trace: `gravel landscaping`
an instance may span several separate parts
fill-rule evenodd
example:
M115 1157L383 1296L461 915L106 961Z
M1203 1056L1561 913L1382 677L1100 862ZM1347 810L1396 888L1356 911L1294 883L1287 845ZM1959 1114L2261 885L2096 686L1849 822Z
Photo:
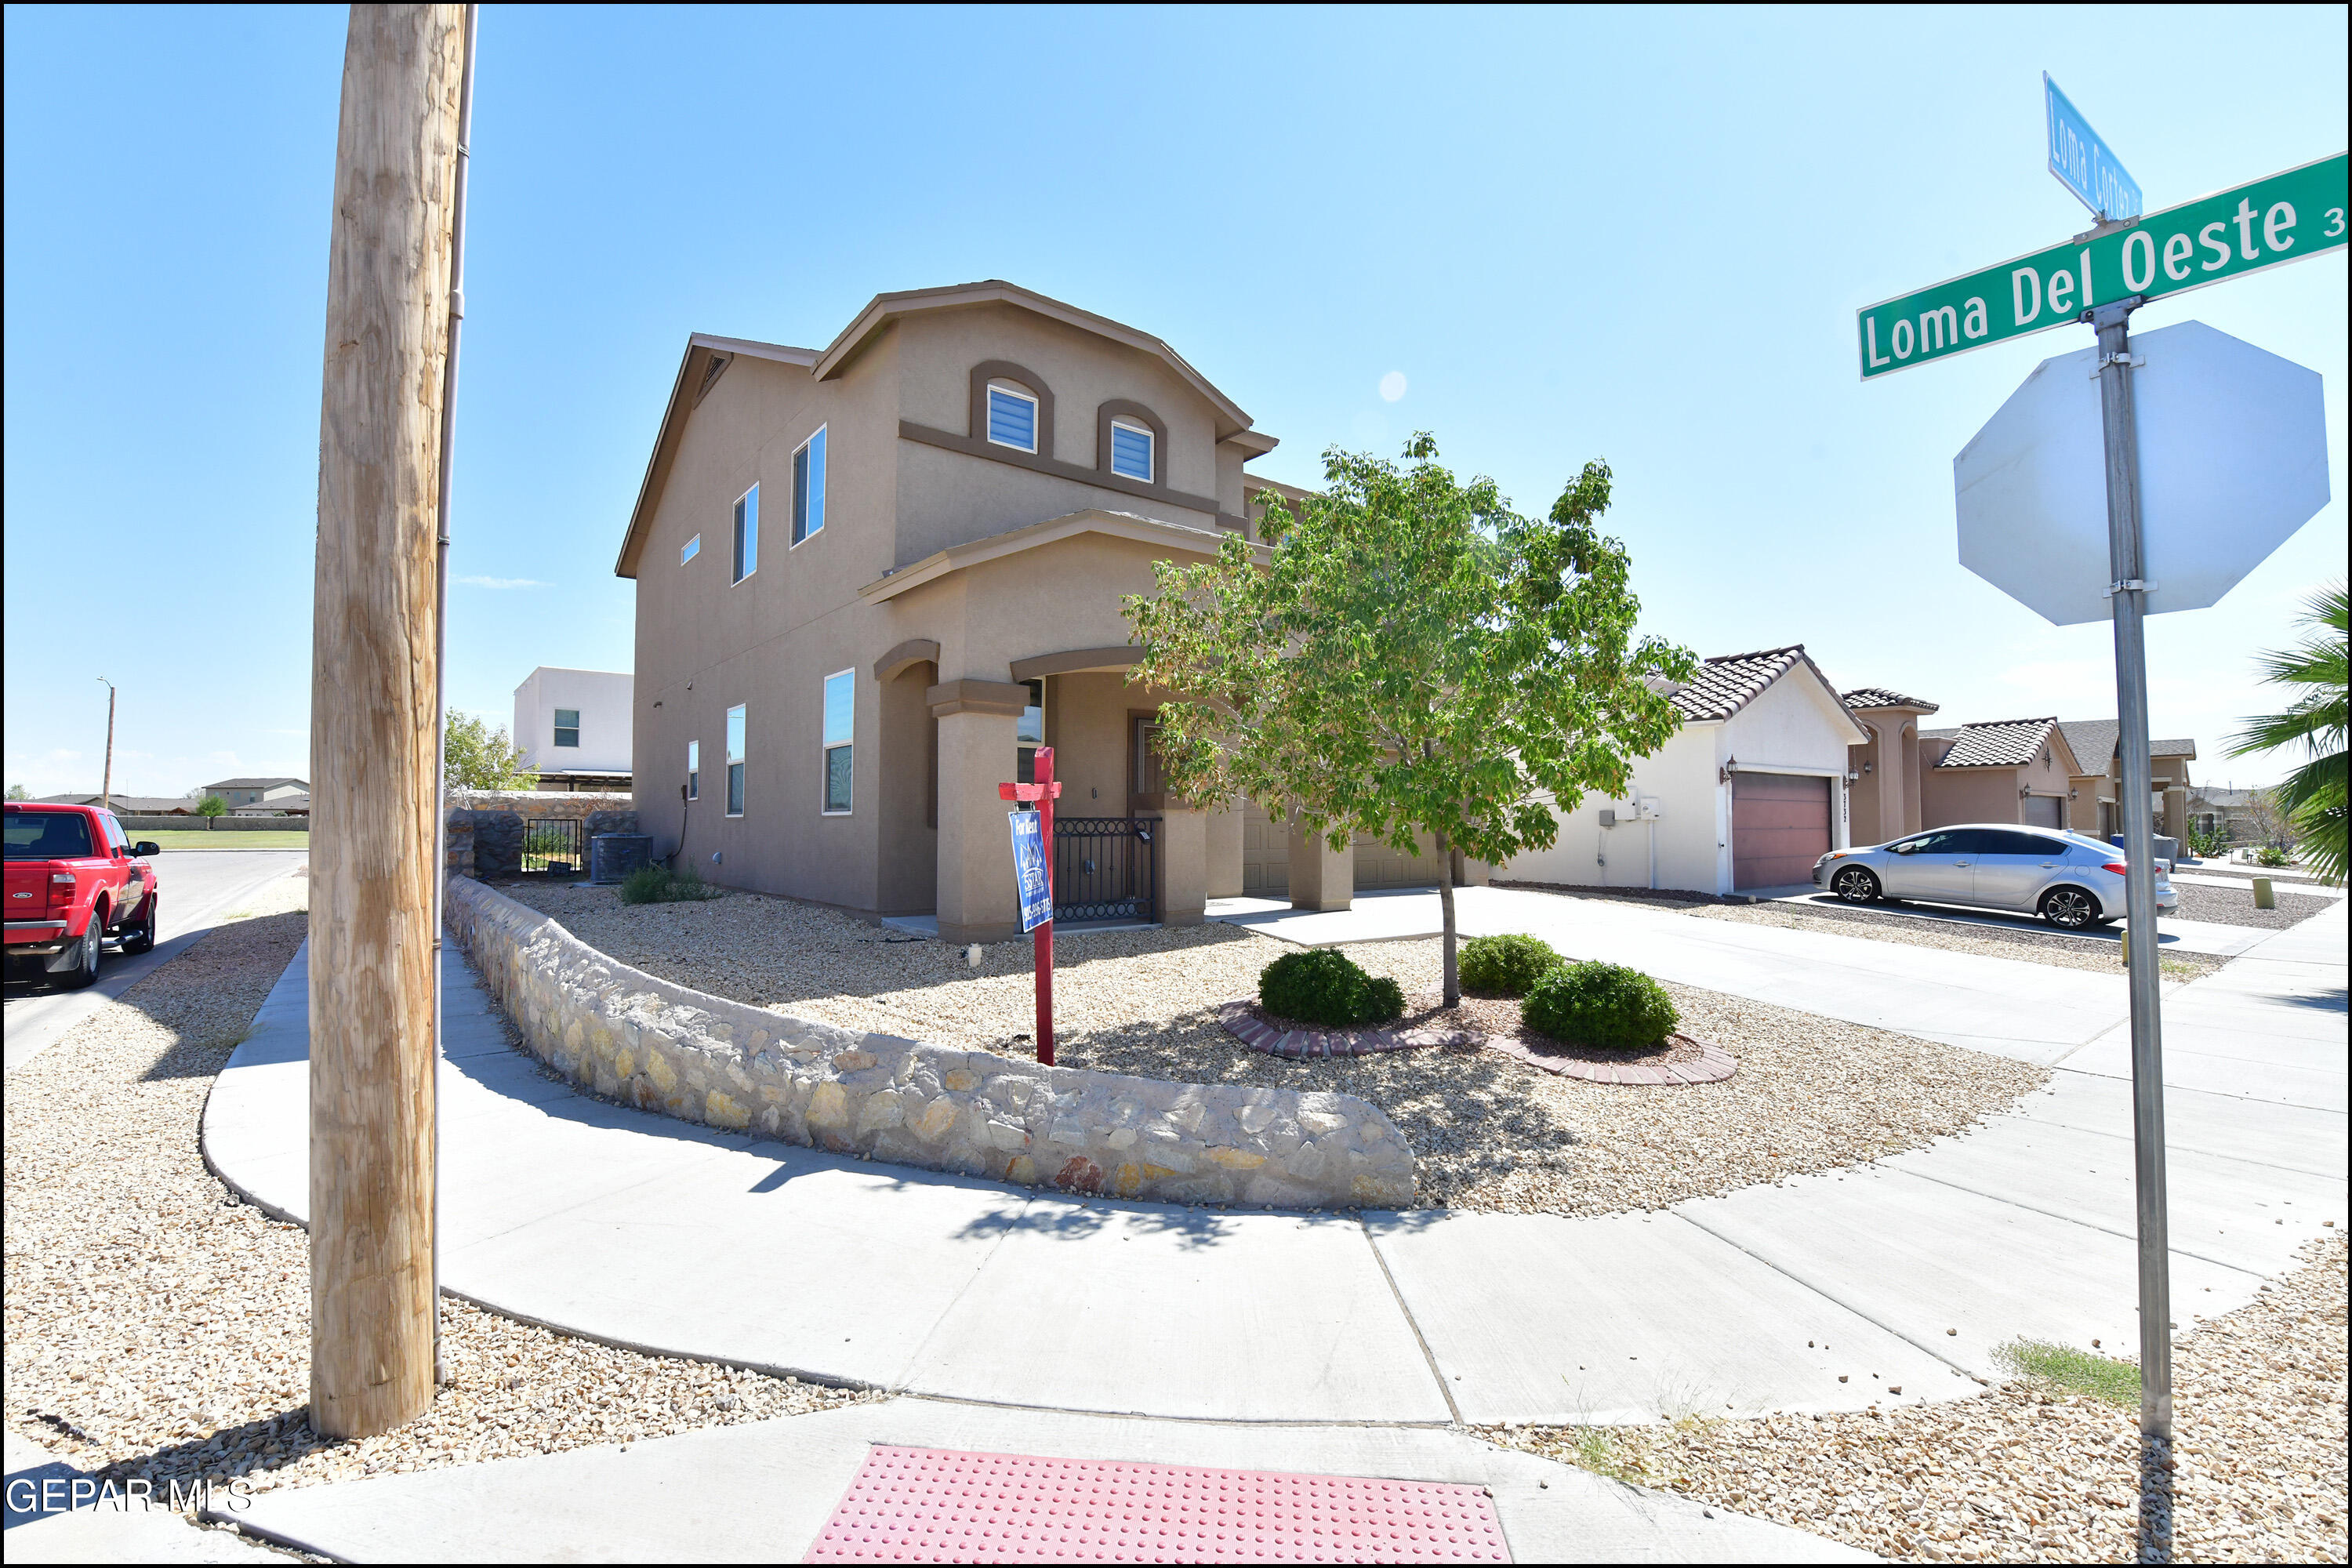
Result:
M2274 910L2264 910L2255 908L2250 877L2245 889L2175 882L2174 887L2180 901L2174 917L2186 920L2284 930L2329 907L2327 899L2296 894L2290 889L2278 887Z
M1258 972L1289 945L1216 922L1192 928L1063 932L1056 937L1056 1031L1060 1064L1192 1082L1256 1084L1353 1093L1383 1109L1420 1161L1421 1204L1514 1212L1593 1214L1662 1207L1692 1196L1875 1158L1959 1130L2042 1084L2046 1071L2021 1063L1694 988L1668 985L1686 1034L1722 1046L1739 1064L1726 1082L1669 1088L1605 1086L1554 1075L1472 1044L1328 1060L1286 1060L1249 1048L1224 1029L1219 1005L1255 995ZM1034 999L1028 942L992 944L975 973L959 950L786 900L736 893L710 903L625 906L610 889L531 883L499 889L554 917L591 946L667 980L814 1020L1012 1056L1030 1051ZM1441 943L1427 939L1349 946L1348 956L1416 996L1437 987Z
M2132 1562L2139 1559L2137 1396L2123 1407L2024 1377L1994 1385L1980 1397L1876 1412L1719 1421L1698 1418L1644 1427L1486 1429L1488 1439L1806 1530L1886 1557L1915 1561ZM2341 1238L2312 1243L2302 1266L2246 1306L2175 1340L2176 1451L2173 1557L2187 1562L2345 1562L2347 1557L2347 1248Z
M444 1345L456 1376L427 1414L396 1432L361 1441L323 1440L307 1426L309 1283L306 1234L234 1200L205 1167L198 1145L198 1119L212 1081L304 936L306 882L292 877L268 885L253 900L254 916L222 928L127 990L7 1079L5 1103L5 1417L10 1428L83 1468L120 1480L246 1477L257 1489L547 1452L792 1414L870 1397L695 1362L642 1355L556 1334L452 1300L443 1302Z
M2119 974L2126 972L2121 944L2106 938L2088 938L2022 926L1994 925L1935 919L1871 908L1771 902L1758 904L1711 904L1689 909L1691 916L1853 936ZM2161 956L2164 977L2189 981L2219 969L2227 960L2211 954L2167 952Z

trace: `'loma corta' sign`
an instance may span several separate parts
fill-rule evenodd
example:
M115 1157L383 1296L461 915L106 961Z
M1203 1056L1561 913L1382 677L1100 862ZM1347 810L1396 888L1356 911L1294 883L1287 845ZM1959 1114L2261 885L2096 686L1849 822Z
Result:
M2074 321L2085 308L2137 295L2156 299L2345 247L2347 233L2347 155L2339 154L2147 216L2132 225L2046 249L1864 308L1857 315L1858 351L1864 379Z

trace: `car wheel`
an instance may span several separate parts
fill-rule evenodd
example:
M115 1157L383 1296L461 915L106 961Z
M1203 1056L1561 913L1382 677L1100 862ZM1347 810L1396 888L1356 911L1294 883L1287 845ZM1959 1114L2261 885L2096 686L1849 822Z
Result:
M89 986L98 977L101 956L103 923L94 911L84 934L74 949L74 963L68 970L56 976L58 983L66 989L78 989Z
M1865 903L1877 900L1881 896L1880 883L1873 873L1861 867L1851 867L1841 870L1831 880L1832 890L1841 899L1851 903Z
M2063 930L2079 931L2087 929L2099 921L2102 912L2095 900L2088 893L2078 888L2065 886L2051 889L2041 900L2040 911L2045 921Z
M151 892L144 901L142 918L139 924L123 934L122 950L126 954L139 954L152 951L156 942L158 931L155 896Z

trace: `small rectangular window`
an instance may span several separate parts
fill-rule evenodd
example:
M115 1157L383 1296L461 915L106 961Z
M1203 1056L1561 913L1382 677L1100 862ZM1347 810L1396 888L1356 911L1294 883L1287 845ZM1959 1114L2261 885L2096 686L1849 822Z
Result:
M682 565L690 562L698 554L701 545L700 535L698 533L688 541L681 548L680 562Z
M1111 428L1112 468L1116 474L1150 483L1153 479L1154 437L1150 428L1115 420Z
M1038 403L1033 396L993 385L988 389L988 441L1034 453L1037 449L1036 432Z
M852 808L855 684L854 670L845 670L826 677L824 685L823 739L824 814L847 814Z
M558 747L577 748L580 744L580 722L579 710L558 708L554 710L553 744Z
M686 782L687 798L690 801L698 799L698 741L688 741L687 750L687 778Z
M1016 723L1016 781L1023 783L1034 783L1034 752L1045 741L1045 683L1041 679L1024 682L1029 694L1029 700Z
M825 500L825 428L822 426L793 455L793 543L796 545L824 528Z
M726 715L727 780L727 816L741 816L745 809L745 747L746 736L745 706L738 705L728 709Z
M740 583L757 570L759 486L755 484L735 503L733 542L733 582Z

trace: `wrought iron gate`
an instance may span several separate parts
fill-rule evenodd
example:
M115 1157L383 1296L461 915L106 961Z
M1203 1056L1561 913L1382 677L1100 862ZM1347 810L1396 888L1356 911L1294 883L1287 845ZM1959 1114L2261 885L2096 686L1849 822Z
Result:
M561 876L586 871L584 823L578 819L544 818L526 821L520 854L520 871L526 874L551 873Z
M1058 921L1157 921L1157 820L1142 818L1063 817L1057 815L1054 823L1054 918Z

